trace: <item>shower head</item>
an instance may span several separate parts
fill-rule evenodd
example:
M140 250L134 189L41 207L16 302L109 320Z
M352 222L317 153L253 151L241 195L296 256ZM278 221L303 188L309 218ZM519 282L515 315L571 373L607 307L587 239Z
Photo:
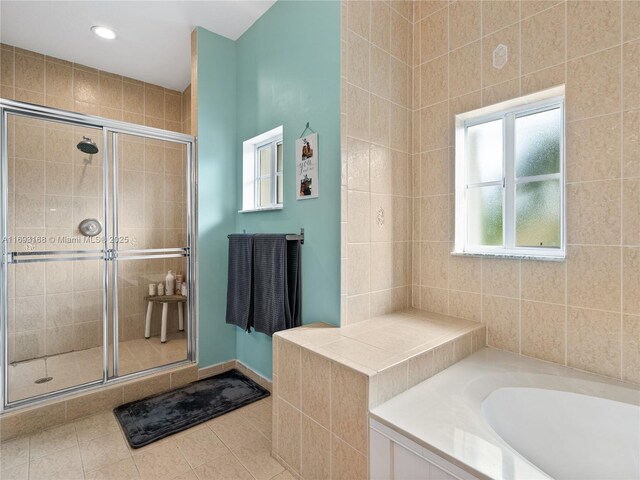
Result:
M99 150L95 142L94 142L89 138L83 136L83 140L77 144L77 148L82 152L88 154L96 154Z

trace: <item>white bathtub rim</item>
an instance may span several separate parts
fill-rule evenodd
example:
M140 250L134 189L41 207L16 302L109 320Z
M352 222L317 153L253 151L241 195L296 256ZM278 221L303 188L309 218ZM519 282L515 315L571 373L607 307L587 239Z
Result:
M551 478L514 449L495 432L482 416L481 404L489 394L500 387L532 387L580 393L640 406L640 390L627 383L518 355L490 348L483 349L372 410L371 416L433 451L440 452L471 470L492 478ZM492 451L484 458L478 458L474 452L466 451L467 444L475 444ZM503 464L512 463L517 472L505 471Z

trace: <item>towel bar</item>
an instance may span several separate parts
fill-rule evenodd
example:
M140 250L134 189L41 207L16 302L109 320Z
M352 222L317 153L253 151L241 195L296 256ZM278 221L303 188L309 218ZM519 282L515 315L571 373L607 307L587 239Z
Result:
M286 236L286 240L300 240L301 244L304 244L304 228L300 228L300 234L287 234ZM243 233L246 233L246 230L243 230Z

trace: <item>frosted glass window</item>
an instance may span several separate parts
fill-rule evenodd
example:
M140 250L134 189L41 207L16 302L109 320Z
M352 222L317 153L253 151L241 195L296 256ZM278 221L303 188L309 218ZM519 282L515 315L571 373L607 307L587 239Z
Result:
M561 112L559 107L549 110L517 117L515 121L515 151L516 177L522 177L556 173L560 172L560 156Z
M468 184L501 180L503 175L503 120L499 119L469 127L467 131L468 175Z
M470 188L468 192L468 243L471 245L481 245L498 246L503 244L503 190L501 186L488 186L482 187Z
M260 186L259 207L266 207L271 205L271 178L269 177L264 179L260 179L259 186Z
M543 181L535 181L517 185L516 190L516 246L533 247L560 247L560 180L554 179Z
M265 147L259 150L259 174L262 178L262 176L269 176L271 172L271 166L270 149L267 147Z
M277 146L277 167L276 172L281 173L283 169L283 148L282 143L278 143Z
M455 234L454 253L560 259L565 258L566 244L564 229L564 86L548 90L456 116L455 211Z

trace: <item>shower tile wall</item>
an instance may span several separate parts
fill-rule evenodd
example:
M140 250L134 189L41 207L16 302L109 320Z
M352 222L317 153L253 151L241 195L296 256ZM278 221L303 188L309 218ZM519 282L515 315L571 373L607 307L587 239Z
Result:
M640 384L640 156L640 28L640 2L634 0L612 1L411 1L409 63L412 72L407 79L389 66L404 58L396 50L381 54L404 43L405 26L397 20L408 7L406 2L364 1L343 2L342 59L343 212L342 217L343 325L377 314L373 283L390 281L389 266L409 264L401 275L411 275L411 306L486 323L491 346ZM567 222L569 249L565 263L450 257L454 230L454 183L453 120L455 114L564 83L567 89ZM389 165L398 173L396 162L378 162L378 147L389 145L386 134L378 138L376 131L389 120L384 94L403 91L406 83L410 84L410 183L405 190L414 198L410 224L411 253L392 254L390 261L374 251L379 202L374 201L374 182L392 178L392 174L374 173L373 165ZM503 69L494 69L490 54L500 42L509 48L509 61ZM388 123L389 132L398 125L397 120ZM379 262L388 268L373 267Z
M15 118L10 127L10 171L16 173L10 180L10 202L15 208L9 212L10 229L14 235L77 236L77 224L85 217L102 218L102 156L91 158L74 148L84 134L101 144L101 131L30 119ZM19 265L11 272L9 297L10 325L9 347L10 361L17 361L97 346L102 343L102 262L86 262ZM2 97L88 113L125 121L178 131L183 130L182 107L185 100L180 93L8 46L2 45L0 49ZM169 143L128 136L120 141L121 152L119 201L121 206L120 234L129 238L135 248L152 248L182 246L185 241L185 150ZM184 261L167 260L124 263L119 273L121 316L120 341L143 337L147 283L161 281L168 268L185 272ZM40 250L73 249L78 245L53 241L33 247ZM152 334L158 334L160 310L158 306L154 313ZM177 328L177 313L170 308L169 332ZM16 245L18 251L26 245Z
M358 1L342 1L342 166L342 325L409 306L410 283L412 195L410 173L411 118L412 8L410 2L374 2Z

